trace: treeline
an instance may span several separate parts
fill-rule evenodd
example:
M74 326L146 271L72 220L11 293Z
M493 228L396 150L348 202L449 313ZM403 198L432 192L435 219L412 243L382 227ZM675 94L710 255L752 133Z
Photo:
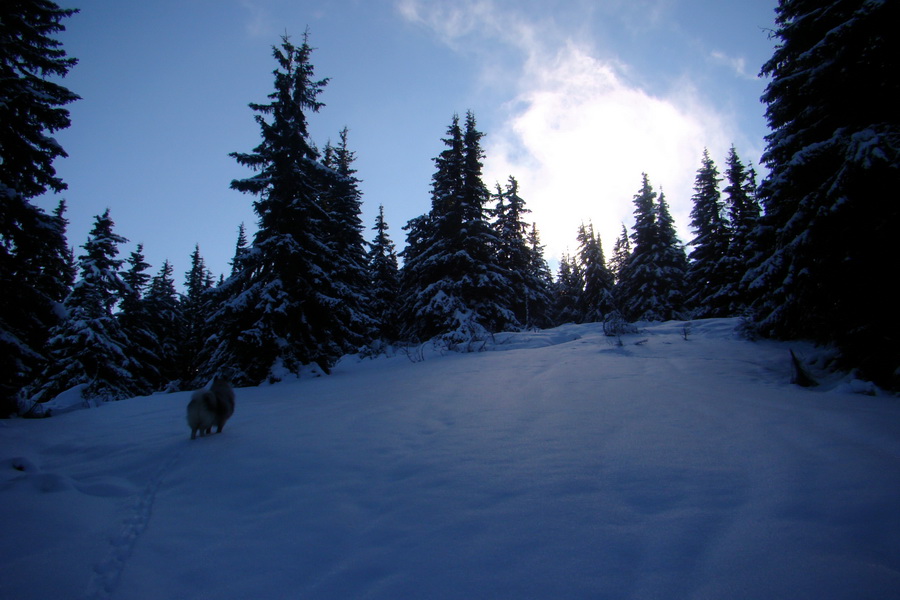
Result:
M896 38L883 30L897 15L897 3L832 2L828 12L782 0L776 19L780 44L762 72L772 77L764 98L771 130L763 161L770 173L758 188L754 171L730 150L723 175L705 151L695 179L689 255L677 238L667 202L644 175L634 199L634 224L616 240L609 262L590 222L577 229L578 253L563 258L554 280L514 176L491 192L483 182L481 138L473 113L452 118L435 164L429 210L405 224L406 244L398 258L382 208L370 242L360 219L361 195L345 130L321 152L307 134L307 116L318 111L326 79L316 80L307 37L296 47L286 36L273 51L278 66L268 103L250 104L260 128L261 142L253 151L231 155L254 173L230 186L252 196L259 227L250 241L240 227L231 272L215 280L196 249L180 295L167 262L152 276L139 247L126 259L117 258L124 239L115 233L109 212L100 215L77 261L65 242L65 204L49 215L29 202L44 191L65 189L51 163L65 152L46 134L69 125L64 105L77 97L42 75L62 75L75 64L51 37L71 13L46 2L20 3L18 41L3 46L5 75L14 89L0 99L2 220L0 258L4 288L0 326L6 408L27 397L40 402L73 385L84 384L84 396L111 399L199 385L218 369L229 368L238 384L255 384L312 368L325 373L346 353L377 352L389 344L435 341L455 350L477 350L493 332L577 321L605 321L612 327L639 320L742 315L759 334L785 338L801 337L837 345L842 367L858 367L864 376L896 389L900 356L893 280L897 259L891 229L900 209L892 199L900 179L900 129L897 124L898 77L889 66Z

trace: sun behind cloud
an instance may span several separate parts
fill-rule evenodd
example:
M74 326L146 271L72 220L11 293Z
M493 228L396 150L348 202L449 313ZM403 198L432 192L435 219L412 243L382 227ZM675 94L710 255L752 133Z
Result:
M683 240L690 239L686 229L694 174L704 147L727 148L726 124L711 108L704 106L687 82L670 98L655 97L626 81L615 63L591 57L585 50L569 42L550 60L529 59L522 70L520 94L508 104L508 116L499 131L493 131L486 145L486 180L502 179L508 173L516 176L541 231L549 256L557 259L567 248L574 250L574 232L580 223L592 221L608 252L623 223L630 228L632 221L632 198L640 186L642 173L648 173L655 187L665 189Z
M608 254L623 223L630 228L633 220L633 197L641 185L641 174L647 172L655 188L665 190L682 241L690 241L689 221L693 180L705 146L716 156L725 156L733 129L726 116L717 112L687 77L674 78L664 95L649 93L638 83L645 75L630 77L632 68L617 58L601 55L583 33L573 34L555 22L530 20L523 10L491 0L471 0L451 6L419 0L403 0L396 5L403 18L432 30L441 43L470 54L480 52L482 68L492 75L497 71L497 48L501 46L518 58L504 60L505 78L513 83L511 97L504 103L485 141L485 181L492 189L495 181L504 182L510 174L516 177L551 260L575 249L575 231L582 222L592 221Z

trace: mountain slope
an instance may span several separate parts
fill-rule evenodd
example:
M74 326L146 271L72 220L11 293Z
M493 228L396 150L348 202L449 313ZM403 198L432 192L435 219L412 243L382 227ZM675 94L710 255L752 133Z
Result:
M344 359L330 376L237 390L237 411L222 434L192 441L183 416L188 394L163 395L125 401L38 421L15 420L0 424L0 597L7 598L579 598L900 597L900 407L895 398L849 394L842 385L816 392L789 385L788 350L783 344L745 341L733 334L734 320L696 321L685 341L681 323L654 324L616 346L598 325L567 326L543 332L498 336L492 352L462 355L426 351L415 364L402 356L372 360Z

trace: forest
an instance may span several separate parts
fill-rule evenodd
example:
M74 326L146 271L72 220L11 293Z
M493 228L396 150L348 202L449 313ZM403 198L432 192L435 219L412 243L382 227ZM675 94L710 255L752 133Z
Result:
M482 135L473 112L452 116L434 163L429 210L402 226L406 242L398 252L382 206L371 236L360 218L363 199L347 128L320 150L308 131L308 120L326 105L319 99L329 80L316 76L308 31L297 43L286 35L272 48L276 67L272 91L266 102L249 104L260 130L259 146L229 155L250 173L229 185L251 199L258 227L251 240L239 224L230 273L213 274L196 247L181 286L169 262L155 268L145 262L142 245L123 258L118 247L128 241L116 229L110 210L97 216L88 241L75 252L66 237L65 201L49 214L32 202L38 195L67 188L52 166L65 153L51 134L71 125L67 106L78 97L58 82L77 63L54 37L76 10L39 0L4 5L0 51L0 281L0 413L42 416L41 404L80 384L84 398L105 401L202 386L214 373L227 369L236 385L250 386L304 373L327 374L344 354L371 355L432 344L451 351L477 352L494 334L597 321L610 336L634 330L638 322L742 316L746 336L809 340L836 348L833 369L852 370L888 390L900 390L900 320L896 308L897 249L893 227L900 216L895 196L900 186L900 80L891 64L899 43L889 27L900 20L898 2L836 0L825 4L782 0L776 12L776 49L761 71L770 81L763 97L770 131L761 161L768 171L762 182L733 146L720 167L705 151L695 175L690 241L681 243L664 194L654 189L650 173L635 183L633 222L624 225L608 259L591 222L572 231L579 246L552 274L544 255L539 224L529 221L527 203L514 175L491 191L483 180Z

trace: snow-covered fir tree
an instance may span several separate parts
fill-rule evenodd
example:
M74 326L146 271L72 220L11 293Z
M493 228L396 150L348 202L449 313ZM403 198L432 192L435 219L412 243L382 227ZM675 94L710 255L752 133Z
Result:
M617 286L621 278L621 274L624 267L630 258L632 252L630 238L626 227L623 222L621 232L614 245L612 255L608 263L609 269L613 276L614 280Z
M341 262L328 235L336 229L323 197L339 174L323 164L307 129L307 112L316 112L324 105L317 99L328 79L316 80L310 57L312 52L307 33L298 47L285 35L273 51L277 66L273 91L267 104L250 104L261 131L262 142L250 153L231 153L240 164L255 170L256 175L230 183L233 189L258 196L253 205L260 222L251 246L239 262L241 268L220 287L218 309L209 317L215 331L204 349L203 372L206 376L223 367L232 368L237 383L247 385L278 379L285 373L298 374L304 365L316 364L326 374L340 356L360 346L363 341L351 325L356 317L345 303L345 289L335 277L335 268Z
M543 252L535 226L527 223L523 217L530 212L519 194L518 181L510 175L505 188L498 183L495 195L494 224L498 236L497 257L498 264L505 273L510 287L513 291L511 307L518 322L530 328L534 327L547 326L546 315L550 300L548 283L545 277L546 264L543 260Z
M66 233L69 221L64 216L67 209L66 201L62 198L53 213L56 233L48 238L49 245L45 247L46 260L41 261L45 264L43 271L46 277L40 282L46 286L45 293L55 302L61 302L68 296L77 276L77 266L73 250L68 244Z
M151 267L146 261L143 251L143 243L138 243L125 262L129 267L121 273L121 278L125 286L122 296L120 313L135 312L152 277L145 272Z
M37 376L47 359L45 350L50 330L58 321L61 303L68 292L68 281L63 266L66 260L65 221L62 217L63 204L57 214L51 215L31 203L32 199L48 191L61 192L67 185L56 175L53 160L67 155L52 134L70 126L70 117L66 105L78 99L77 95L58 83L78 61L66 55L55 35L65 29L61 21L79 11L72 9L61 9L54 1L30 1L4 2L0 11L0 168L0 287L3 291L0 295L0 416L7 416L17 410L17 397L21 388Z
M349 130L345 127L340 131L338 146L327 145L322 163L332 171L326 173L327 181L322 204L329 214L332 228L328 237L337 261L332 270L332 275L340 295L340 300L351 320L347 325L354 333L359 344L366 343L375 335L376 323L370 312L369 286L366 256L366 242L363 236L364 228L361 217L362 194L358 187L360 182L352 165L356 155L348 147Z
M725 203L730 223L730 239L726 257L722 262L722 270L726 277L721 295L727 303L727 315L740 315L745 314L750 304L750 297L746 288L744 277L749 270L758 264L759 251L754 236L761 213L756 192L757 185L755 172L752 167L745 167L732 145L726 160L726 186L723 191L725 195Z
M579 244L578 259L583 281L583 290L578 302L579 322L601 322L615 309L613 297L614 278L607 266L600 238L595 232L592 223L579 226L577 237Z
M686 286L686 304L694 318L724 317L729 315L730 300L726 293L726 286L736 265L729 264L728 255L731 232L724 210L719 184L721 180L718 169L709 154L708 149L704 149L700 167L696 174L692 199L691 226L695 236L690 243L692 250L689 255Z
M384 216L384 206L380 205L374 228L376 235L371 243L367 258L370 290L369 291L370 305L369 310L376 323L375 338L390 342L398 340L397 303L400 287L400 274L395 246L388 233L389 228Z
M557 276L554 286L554 305L553 309L554 323L558 325L568 323L580 322L581 317L580 304L582 295L584 291L584 278L582 270L577 260L569 254L564 254L560 260Z
M238 229L238 236L236 241L234 254L232 259L230 262L232 268L231 273L232 276L236 274L240 269L239 263L241 259L247 251L248 245L245 224L241 223Z
M660 243L658 264L659 268L660 287L665 291L665 302L661 307L664 320L685 318L685 282L688 265L687 256L683 245L678 237L673 218L663 191L661 189L656 207Z
M468 297L468 306L475 310L476 320L490 332L520 329L521 325L512 309L517 291L512 288L504 270L498 263L496 252L501 244L490 222L490 213L486 206L491 194L483 182L482 176L484 153L480 141L485 135L478 130L474 113L468 110L465 119L462 193L460 197L460 213L462 217L462 228L458 235L461 247L469 256L473 270L463 278L462 286L463 295Z
M126 261L128 268L120 275L125 286L119 311L117 317L128 345L126 353L132 361L133 368L130 369L133 379L133 386L142 394L148 394L154 391L160 378L159 370L160 352L158 341L151 327L152 316L149 311L144 297L151 278L146 272L150 266L146 261L143 252L143 244L139 244Z
M135 384L135 359L128 355L129 342L114 312L125 295L126 287L119 273L123 261L117 258L119 245L128 241L113 232L113 224L108 211L97 217L79 260L80 277L64 304L67 315L52 331L48 346L50 361L41 379L41 386L34 399L43 402L51 399L61 392L78 384L88 384L81 392L86 399L117 400L133 396L141 392Z
M470 111L466 119L465 132L460 126L458 116L454 116L444 142L447 147L435 160L436 168L432 184L432 207L429 213L408 223L407 248L403 251L404 265L402 273L401 306L404 337L409 340L426 340L438 336L450 347L463 350L474 348L473 343L485 339L491 332L520 327L511 308L513 292L504 272L497 263L495 252L498 242L484 207L490 195L481 178L483 152L480 145L482 133L477 130L474 116Z
M663 195L657 196L650 183L647 175L643 174L642 188L634 197L635 211L635 222L632 232L632 255L620 273L620 279L617 289L617 305L625 318L631 321L642 320L668 320L682 316L684 280L687 261L674 229L674 223Z
M175 284L172 266L167 259L161 267L157 275L152 278L144 299L148 320L148 327L152 333L158 352L159 360L157 364L158 379L154 383L154 389L168 389L172 390L185 387L190 383L181 383L179 378L183 376L183 366L181 358L183 354L182 343L184 339L185 320L180 299Z
M656 192L652 189L647 174L643 174L643 183L641 189L634 198L635 210L635 223L632 229L632 253L628 262L620 272L620 277L617 289L617 304L625 317L631 320L644 319L646 315L658 318L653 310L657 295L657 287L656 283L657 267L653 261L655 249L658 245L658 236L655 205Z
M190 269L185 272L184 293L180 299L182 319L182 337L179 349L181 373L178 378L185 387L192 387L206 382L201 382L202 350L206 340L210 334L207 318L212 308L213 275L207 267L200 251L199 245L196 245L190 257Z
M749 277L756 292L757 322L761 333L782 337L804 337L837 344L847 365L859 367L866 376L900 389L900 315L896 308L895 275L897 271L896 230L900 209L895 197L900 186L900 121L896 116L900 100L900 75L895 67L900 41L895 30L900 18L900 3L887 1L835 0L823 3L806 0L781 0L777 9L775 37L779 40L771 59L763 66L762 74L771 78L762 99L767 103L766 115L771 131L762 160L770 172L759 188L765 212L761 233L768 246L765 259Z
M552 275L544 253L544 249L536 223L532 223L527 238L527 245L529 252L529 264L527 270L527 287L531 295L529 301L526 320L524 324L529 328L546 328L552 326L553 286Z

